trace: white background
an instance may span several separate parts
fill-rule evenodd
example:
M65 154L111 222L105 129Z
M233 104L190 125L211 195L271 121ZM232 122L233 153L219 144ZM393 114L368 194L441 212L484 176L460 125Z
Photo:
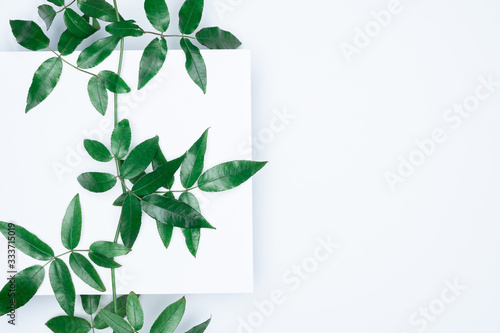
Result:
M348 62L341 51L341 42L353 43L358 28L362 29L374 19L369 13L387 8L390 1L312 1L208 0L203 26L219 25L234 32L252 52L254 136L260 147L254 149L254 159L272 161L254 180L255 293L244 295L189 295L186 321L181 326L184 331L212 314L214 323L207 332L337 332L348 333L457 332L497 332L500 328L500 264L499 208L500 184L499 86L456 130L442 118L446 111L474 94L482 76L500 80L500 4L496 1L456 1L402 0L400 9L389 24ZM447 136L414 172L392 192L383 175L397 170L400 156L407 158L418 149L415 140L426 140L437 127ZM36 1L11 2L3 1L0 16L0 51L21 50L10 37L7 18L34 18ZM20 332L36 331L52 315L61 313L52 297L42 297L19 312ZM315 266L314 253L319 240L329 237L341 245L328 259ZM147 296L144 300L149 326L156 313L178 296ZM123 16L136 18L142 3L121 1ZM268 303L274 290L284 292L283 303L262 311L256 304ZM446 282L455 280L467 290L457 292L452 301ZM303 262L311 273L297 280L292 270ZM284 123L273 119L285 110L296 117ZM433 306L435 311L425 320L417 312ZM213 6L221 3L232 9L221 14ZM176 13L182 2L169 1L171 12ZM136 41L126 44L131 49L143 47L145 42ZM253 326L238 329L240 319ZM449 300L444 308L440 297ZM137 20L146 27L145 17Z

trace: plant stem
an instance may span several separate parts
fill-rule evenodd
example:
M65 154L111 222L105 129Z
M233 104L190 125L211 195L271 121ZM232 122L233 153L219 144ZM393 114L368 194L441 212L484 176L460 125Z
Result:
M164 35L163 33L159 33L150 31L144 31L145 34L151 34L163 37L176 37L183 38L196 39L195 37L184 35Z
M59 13L63 11L77 1L75 0L74 0L71 2L67 5L66 5L58 11L55 13Z
M59 58L64 62L77 70L95 77L98 77L98 75L92 73L84 70L80 68L79 67L72 64L63 58L62 55L53 50L49 47L46 47L51 51Z
M116 296L116 280L115 269L111 267L111 283L113 290L113 308L115 313L118 313L118 304ZM122 72L123 56L123 51L125 42L122 37L120 40L120 57L118 61L118 70L116 74L120 77ZM114 99L114 120L115 128L118 123L118 94L115 94ZM115 7L116 19L120 23L120 13L118 10L118 4L116 0L112 0ZM120 233L120 222L118 222L118 227L117 225L116 230L114 242L117 243L118 241L118 237ZM116 163L116 171L119 178L120 176L120 169L118 160L115 159ZM125 193L125 189L122 183L123 194Z

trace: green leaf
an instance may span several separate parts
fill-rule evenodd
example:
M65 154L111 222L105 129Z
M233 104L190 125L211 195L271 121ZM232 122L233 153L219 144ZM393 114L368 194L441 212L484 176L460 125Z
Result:
M127 307L126 305L127 318L131 326L137 331L143 328L144 320L144 315L143 310L138 297L133 291L127 296Z
M111 138L111 149L112 153L116 158L120 160L124 158L127 154L130 147L131 139L131 131L128 119L124 119L118 123L113 131Z
M144 211L153 218L158 221L164 223L177 227L186 228L213 228L205 219L201 214L187 204L178 201L174 199L170 199L159 195L152 194L143 198L141 203Z
M78 6L81 11L85 14L91 17L96 18L108 22L116 22L117 20L115 9L112 5L108 3L104 0L78 0Z
M76 296L75 289L72 280L71 274L66 264L61 260L61 259L57 258L51 263L49 271L50 282L56 298L61 307L69 316L73 316L74 312Z
M198 185L201 190L207 192L220 192L234 188L240 185L249 179L263 167L268 163L266 162L242 161L233 161L220 164L208 170L202 175L198 181Z
M231 33L227 31L221 29L217 27L202 28L196 35L196 37L199 43L211 49L236 49L241 46L241 42Z
M108 162L112 160L113 158L111 154L104 144L98 141L88 139L84 139L84 146L86 150L93 159L100 162Z
M26 113L35 107L48 97L58 83L62 72L63 64L61 59L57 57L53 57L42 63L35 73L27 96L27 103L25 111Z
M45 35L39 25L32 21L14 20L10 20L10 24L12 32L15 37L17 42L22 46L32 51L36 51L44 49L48 47L50 42L49 38Z
M102 62L109 57L118 44L120 40L119 38L113 36L109 36L98 40L82 51L79 56L77 62L78 67L85 69L92 68L96 66Z
M136 195L140 196L144 196L153 193L161 187L169 182L174 176L176 172L179 168L181 164L184 159L184 155L181 157L166 163L159 167L157 169L141 178L133 187L132 190Z
M105 70L100 72L98 76L103 80L105 85L108 90L114 93L120 94L123 93L127 93L131 91L130 87L128 86L122 78L113 72L108 70Z
M93 252L98 253L107 257L112 258L118 256L122 256L128 254L131 250L131 249L123 245L116 243L108 241L97 241L92 243L89 249Z
M154 323L149 333L173 333L179 324L183 316L185 311L186 301L184 297L176 302L168 306L159 316Z
M197 141L193 145L187 152L184 160L181 167L180 176L181 182L184 188L188 189L194 185L202 173L204 165L204 161L207 144L208 128Z
M168 8L165 0L145 0L144 7L147 17L152 26L157 30L161 32L165 32L168 28L170 23L170 17Z
M124 295L117 298L117 302L118 310L116 314L122 318L126 316L127 295ZM94 325L96 329L104 329L108 327L108 326L103 319L103 317L101 314L102 309L97 315L94 320ZM103 310L114 312L114 306L113 301L109 303L109 304L105 306Z
M90 78L87 89L91 102L94 107L100 114L105 115L108 105L108 93L104 81L94 76Z
M209 319L203 323L194 327L185 333L201 333L205 332L206 328L207 328L211 321L211 318Z
M91 324L86 320L82 318L69 316L61 316L50 319L46 324L46 326L55 333L88 333L91 329Z
M168 248L172 238L173 232L174 227L170 225L156 221L157 229L160 237L165 248Z
M166 40L163 38L156 38L151 41L145 49L140 62L139 75L138 90L142 89L154 76L156 76L162 67L165 61L168 49Z
M60 7L60 6L64 6L64 0L48 0L48 2L50 2Z
M186 245L193 256L196 257L199 245L201 234L201 230L198 228L192 228L190 229L182 229L183 234L185 238ZM193 208L197 211L201 213L200 207L198 201L195 196L191 193L187 192L183 192L179 197L179 201L187 204Z
M134 20L128 20L126 21L122 21L110 24L111 25L106 26L105 30L112 35L116 37L122 38L127 37L139 37L144 34L144 30L137 25Z
M143 171L142 173L137 176L133 178L129 179L130 182L135 185L140 179L146 175L146 172Z
M87 38L96 32L97 30L85 20L85 19L70 8L67 8L64 13L64 21L66 26L71 33L77 37L83 39Z
M97 312L99 305L101 297L101 295L81 295L81 300L84 310L88 315L92 315Z
M133 178L137 176L147 168L152 161L155 155L158 148L158 142L159 140L158 135L141 143L132 150L129 155L125 160L123 164L120 169L121 175L124 179L129 179Z
M179 29L181 33L187 35L192 33L196 30L200 23L203 11L204 4L204 0L186 0L182 6L179 12Z
M15 275L14 283L12 279L7 282L0 292L0 317L8 313L12 310L11 306L14 301L15 310L25 305L36 293L40 287L44 279L45 271L42 266L36 265L25 269ZM15 294L12 293L12 288L15 288Z
M117 333L133 333L134 331L131 327L124 319L110 311L104 309L100 312L104 321Z
M167 163L167 160L164 155L160 147L158 147L158 149L153 159L152 164L153 170L155 170L161 166ZM167 183L162 186L169 189L171 189L174 183L175 179L173 176ZM184 155L178 159L186 157Z
M129 194L127 191L126 193L122 193L113 203L113 206L123 206L123 204L125 200Z
M96 18L92 18L92 22L91 25L97 30L99 30L101 27L99 22Z
M118 268L122 266L116 262L112 259L98 253L90 252L89 253L89 258L97 265L101 267L108 268Z
M181 47L184 52L186 57L186 61L185 66L188 73L192 80L202 89L203 93L206 93L207 85L207 77L206 66L203 58L199 49L189 40L183 37L180 42Z
M85 258L82 254L74 252L70 256L69 260L70 266L75 274L84 282L93 288L101 292L105 292L106 289L98 273L90 261Z
M46 261L50 260L54 257L54 253L50 246L42 241L36 236L21 226L10 223L2 222L0 220L0 231L6 238L8 240L15 244L16 248L27 255L31 257L39 260ZM12 232L14 233L12 236Z
M67 208L65 215L63 219L62 226L61 237L63 245L69 250L75 249L78 245L80 241L82 225L82 214L80 200L78 193L72 200Z
M57 14L53 7L45 4L46 5L40 5L38 8L38 13L41 18L45 23L47 28L47 30L49 30L53 22L53 21Z
M138 236L141 227L142 217L142 213L141 206L140 202L138 198L132 194L129 194L125 199L123 205L119 223L120 227L120 233L123 244L127 247L131 249L133 246Z
M102 193L107 191L113 188L116 184L117 180L115 176L111 174L107 173L92 172L88 172L80 175L77 179L81 186L86 189L92 192L98 193Z
M83 40L83 39L79 38L72 34L69 30L65 30L62 34L59 40L58 45L58 50L61 54L61 55L65 56L73 53Z

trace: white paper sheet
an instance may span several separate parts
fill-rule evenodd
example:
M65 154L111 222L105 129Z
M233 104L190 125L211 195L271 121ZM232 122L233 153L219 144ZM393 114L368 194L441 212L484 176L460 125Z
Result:
M113 240L121 209L110 205L120 193L119 185L105 194L92 194L82 188L75 179L79 174L89 171L113 172L114 165L92 161L82 148L84 138L97 139L108 145L112 126L112 98L106 117L102 117L90 104L86 89L89 76L65 65L59 84L46 101L25 115L24 110L26 96L34 71L51 53L40 52L0 53L0 67L3 78L0 82L2 106L0 113L0 153L1 159L0 220L17 223L29 229L52 247L57 255L66 251L60 241L61 222L68 204L76 193L80 193L83 212L83 231L79 249L87 249L94 240ZM160 144L168 160L178 157L196 141L206 128L210 127L205 167L210 167L226 161L238 159L251 159L251 149L240 149L251 135L250 54L246 51L203 51L208 70L208 90L206 95L190 80L184 68L184 56L182 51L169 51L165 66L156 78L140 92L135 91L141 51L126 51L123 76L133 89L132 93L120 97L120 119L130 118L134 145L156 135L160 135ZM197 192L204 216L218 230L202 230L200 246L197 258L193 258L185 246L183 234L176 229L169 249L164 248L157 232L155 222L145 214L141 231L132 253L117 259L124 267L117 270L117 293L127 293L132 290L141 294L251 292L253 287L252 230L252 187L250 181L236 189L215 195ZM114 54L101 66L90 71L96 73L102 69L115 69L118 56ZM37 262L19 252L17 268L22 269ZM77 293L87 294L96 292L74 276ZM2 237L0 243L0 267L7 265L6 240ZM109 292L111 287L109 270L98 268ZM52 290L47 277L38 294L51 294ZM76 64L76 54L67 59Z

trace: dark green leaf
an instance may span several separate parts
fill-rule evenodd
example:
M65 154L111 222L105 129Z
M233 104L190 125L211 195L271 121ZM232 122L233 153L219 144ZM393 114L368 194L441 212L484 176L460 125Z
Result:
M164 223L177 227L186 228L213 228L205 219L201 214L187 204L178 201L174 199L170 199L159 195L152 194L143 198L141 203L144 211L153 218L158 221Z
M40 287L44 279L45 271L42 266L36 265L25 269L15 275L14 283L11 278L2 289L0 292L0 316L9 313L11 310L12 301L15 305L15 310L25 305L36 293ZM12 287L15 291L15 295L12 294Z
M123 245L116 243L108 241L97 241L90 245L89 249L93 252L98 253L107 257L112 258L118 256L122 256L128 254L131 250L131 249Z
M127 93L131 91L130 87L128 86L122 78L113 72L111 71L105 70L100 72L98 76L103 80L105 85L107 89L114 93L120 94L123 93Z
M192 80L202 89L203 93L206 93L207 85L207 77L206 66L203 58L199 49L189 40L185 38L182 38L180 44L186 56L186 61L185 66L188 73Z
M98 193L102 193L107 191L113 188L116 184L117 180L115 176L111 174L107 173L91 172L87 172L89 173L84 173L80 175L77 179L81 186L86 189L92 192Z
M112 5L108 3L104 0L78 0L78 6L81 11L90 17L97 18L104 21L111 22L116 22L117 20L115 9Z
M85 139L84 142L84 146L86 150L93 159L100 162L108 162L112 160L113 158L111 154L107 148L100 142L95 140Z
M158 38L151 41L145 49L140 62L138 90L142 89L159 71L162 67L165 61L168 49L166 40L163 38Z
M130 182L135 185L140 179L146 175L146 172L143 171L142 173L137 176L133 178L129 179Z
M133 246L138 236L141 227L142 215L142 211L140 202L138 198L133 194L129 194L125 199L123 205L119 223L120 227L120 233L123 244L127 247L131 249Z
M206 328L207 328L211 321L211 318L209 319L203 323L194 327L185 333L201 333L205 332Z
M91 329L91 324L86 320L82 318L69 316L61 316L50 319L46 324L47 327L55 333L88 333Z
M193 145L187 152L184 160L181 167L180 176L181 182L184 188L188 189L194 185L202 173L204 165L204 161L207 144L208 128L197 141Z
M170 23L170 17L167 5L165 0L145 0L144 7L147 17L152 26L157 30L161 32L165 32L168 28Z
M126 198L129 194L127 191L126 193L122 193L113 203L114 206L123 206L123 204Z
M92 26L97 30L99 30L101 27L99 22L96 18L92 18Z
M73 271L80 279L91 287L101 292L107 291L98 273L94 267L89 260L88 260L82 255L75 252L70 255L69 263Z
M220 164L208 170L202 175L198 181L198 185L201 190L207 192L220 192L234 188L240 185L249 179L263 167L265 166L267 162L241 161L233 161Z
M153 193L161 187L169 182L179 168L181 164L184 159L184 155L181 157L166 163L159 167L151 173L148 174L143 177L133 186L132 190L136 195L140 196L144 196Z
M116 262L112 259L98 253L90 252L89 253L89 258L97 265L101 267L108 268L118 268L122 266Z
M179 12L179 29L181 33L187 35L193 33L199 25L201 20L204 4L204 0L186 0L182 6Z
M217 27L202 28L196 35L197 40L200 44L204 45L210 49L236 49L241 46L241 42L231 33L227 31L221 29Z
M26 113L35 107L48 97L57 84L60 78L63 66L62 60L56 56L47 60L39 67L35 73L28 93L26 109L25 108Z
M90 78L87 89L91 102L95 108L100 114L105 115L107 109L108 103L108 93L104 81L94 76Z
M156 221L157 227L157 229L163 244L166 248L168 248L173 234L173 231L174 227L170 225Z
M129 179L133 178L137 176L147 168L152 161L155 155L158 148L158 142L159 140L158 135L141 143L132 150L129 155L125 160L123 164L120 169L121 175L124 179Z
M50 282L56 298L61 307L69 316L73 316L74 312L76 296L75 289L72 280L71 274L66 264L61 260L61 259L57 258L51 263L49 271Z
M64 6L64 0L48 0L48 2L50 2L60 7L60 6Z
M109 57L118 44L120 40L119 38L112 36L104 38L98 40L82 51L79 56L77 61L78 67L85 69L91 68L96 66Z
M133 333L134 331L131 327L124 319L110 311L103 309L100 313L104 321L117 333Z
M75 249L78 245L80 241L82 225L82 214L80 200L78 193L72 200L67 208L65 215L63 219L62 226L61 237L63 245L69 250Z
M50 260L54 257L54 253L50 246L42 241L36 236L22 227L11 223L1 222L0 220L0 232L5 236L7 240L13 241L17 249L29 256L36 259L44 261ZM14 235L11 234L13 230ZM14 239L10 238L13 237Z
M48 31L49 28L50 30L51 24L52 26L53 21L57 14L53 7L45 4L38 7L38 13L39 15L45 23Z
M74 35L79 38L84 39L94 34L97 30L91 25L81 16L71 9L67 8L64 13L64 21L69 31Z
M69 30L65 30L62 34L59 40L58 46L58 50L61 54L61 55L65 56L73 53L83 40L83 39L79 38L72 34Z
M181 320L183 316L185 311L186 301L184 297L176 302L168 306L159 316L154 323L149 333L173 333L177 327Z
M134 20L128 20L126 21L122 21L113 23L107 26L106 26L105 30L112 35L116 37L122 38L127 37L139 37L144 34L144 30L137 25Z
M153 170L155 170L161 166L167 163L167 161L160 147L158 147L158 149L153 159L152 164ZM167 183L162 186L169 189L171 189L174 183L175 179L173 176ZM180 157L184 159L184 155Z
M201 234L200 228L192 228L190 229L182 229L183 234L185 237L186 245L193 256L196 257L199 245ZM201 213L200 207L198 201L195 196L191 193L187 192L183 192L179 197L179 201L187 204L193 208L197 211Z
M101 295L81 295L81 300L84 310L88 315L92 315L97 312L99 305L101 297Z
M48 47L50 42L49 38L45 35L39 25L32 21L14 20L10 20L11 29L18 43L22 46L30 50L35 51L44 49Z
M111 138L111 149L112 153L116 158L120 160L124 158L127 154L130 147L131 139L131 131L128 119L124 119L118 123L113 131Z
M124 295L117 298L117 304L118 308L117 315L118 315L122 318L123 318L127 315L126 314L127 295ZM104 329L108 327L108 326L103 319L101 313L102 309L96 316L94 321L94 325L96 329ZM114 306L113 302L111 302L103 308L105 310L113 312L114 312Z
M131 292L127 299L127 305L126 310L127 314L127 318L131 326L137 331L143 328L144 320L144 315L143 310L138 297L134 292Z

